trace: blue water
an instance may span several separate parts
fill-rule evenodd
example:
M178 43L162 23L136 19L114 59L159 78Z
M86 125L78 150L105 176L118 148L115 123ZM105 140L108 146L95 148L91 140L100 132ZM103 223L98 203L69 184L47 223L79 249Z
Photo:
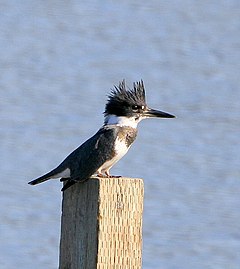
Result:
M204 1L181 0L175 1L93 1L12 1L0 2L0 123L1 158L0 221L0 269L22 268L27 269L57 268L60 226L61 199L60 184L57 180L33 187L26 182L52 169L70 152L96 131L103 122L103 112L107 94L112 86L125 77L128 84L140 79L144 79L149 106L178 115L176 120L150 120L140 123L138 139L128 154L112 169L112 173L144 178L145 185L143 269L203 269L240 269L240 146L239 142L240 124L240 75L240 2L236 0Z

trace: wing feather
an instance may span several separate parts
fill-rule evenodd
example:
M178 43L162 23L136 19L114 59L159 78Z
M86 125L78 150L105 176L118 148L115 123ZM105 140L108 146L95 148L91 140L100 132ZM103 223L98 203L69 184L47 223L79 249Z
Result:
M65 160L62 165L69 167L71 171L71 180L81 181L85 180L94 174L106 161L110 159L114 153L114 141L116 138L116 132L114 128L102 127L98 132L70 154Z

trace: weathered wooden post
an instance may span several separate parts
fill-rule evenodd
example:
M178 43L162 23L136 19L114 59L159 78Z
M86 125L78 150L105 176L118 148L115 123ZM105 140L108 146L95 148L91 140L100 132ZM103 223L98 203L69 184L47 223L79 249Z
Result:
M60 246L60 256L59 269L140 269L142 266L142 223L143 201L143 183L142 179L122 178L93 178L82 184L76 184L63 193L61 237Z

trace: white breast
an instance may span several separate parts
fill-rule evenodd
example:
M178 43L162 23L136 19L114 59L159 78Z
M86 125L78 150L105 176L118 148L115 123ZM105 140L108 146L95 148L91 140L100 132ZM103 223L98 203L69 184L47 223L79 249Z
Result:
M127 152L129 148L127 146L124 140L121 140L117 138L115 144L115 153L116 155L110 160L106 162L99 168L97 172L101 174L108 172L106 173L108 173L112 166L124 156Z
M121 139L117 138L115 144L115 152L117 153L116 156L116 157L118 160L122 158L127 152L129 148L129 146L128 148L124 140L119 140Z

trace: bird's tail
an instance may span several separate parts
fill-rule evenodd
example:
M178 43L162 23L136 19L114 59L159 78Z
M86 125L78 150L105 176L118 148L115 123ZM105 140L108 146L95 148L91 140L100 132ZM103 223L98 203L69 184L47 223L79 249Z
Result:
M52 177L50 176L48 176L44 175L36 179L29 182L28 183L28 184L33 185L35 185L43 182L46 181Z
M33 185L35 185L46 181L53 177L60 172L58 168L55 169L40 177L29 182L28 183L28 184Z
M48 180L49 178L50 180L50 177L46 177L42 176L38 178L29 182L28 183L28 184L33 185L35 185L43 182Z

